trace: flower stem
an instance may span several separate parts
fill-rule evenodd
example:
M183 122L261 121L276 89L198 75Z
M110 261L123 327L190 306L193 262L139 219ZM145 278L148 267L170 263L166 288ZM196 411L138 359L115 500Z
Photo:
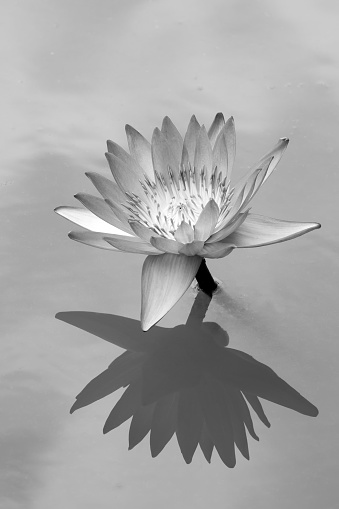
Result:
M217 285L207 267L205 259L203 259L201 263L197 273L195 277L198 283L200 289L209 296L212 297L213 293L217 289Z

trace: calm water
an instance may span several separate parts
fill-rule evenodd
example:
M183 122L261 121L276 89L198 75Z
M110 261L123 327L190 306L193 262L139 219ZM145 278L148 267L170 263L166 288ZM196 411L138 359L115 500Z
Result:
M335 508L337 496L338 419L337 400L338 372L338 262L337 191L339 184L337 136L339 116L338 5L333 1L173 1L55 1L4 1L1 6L2 102L0 184L2 276L1 309L1 443L0 504L3 509L89 508L218 507L276 509L290 507ZM254 200L253 212L286 219L322 222L322 229L290 242L256 249L238 251L227 258L208 262L212 274L223 282L223 291L212 300L206 319L218 322L230 334L230 347L244 351L268 365L320 409L318 418L307 417L264 400L263 404L272 426L268 430L257 418L254 423L261 442L250 441L250 462L238 455L236 469L227 469L215 453L210 466L198 450L191 465L184 464L175 438L156 459L151 459L148 440L127 452L127 424L104 436L101 429L120 392L69 416L75 395L123 350L55 319L56 312L78 310L111 313L135 319L139 318L142 256L109 253L71 242L66 235L71 226L53 213L55 205L77 205L73 193L94 191L84 172L95 171L110 175L103 154L107 137L126 147L123 126L128 122L150 138L153 129L168 114L183 133L192 113L208 125L218 110L235 117L238 137L236 172L240 174L285 135L292 140L277 171ZM159 324L170 328L185 322L195 295L191 289Z

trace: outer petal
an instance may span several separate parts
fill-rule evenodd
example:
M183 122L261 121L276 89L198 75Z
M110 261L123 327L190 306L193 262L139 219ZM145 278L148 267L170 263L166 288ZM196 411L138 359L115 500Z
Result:
M227 223L227 215L225 219L226 225L220 229L216 228L217 229L216 233L212 234L206 242L211 243L223 240L224 239L236 230L245 220L249 213L249 209L248 211L239 214L238 217L234 217L232 221L229 223Z
M207 204L201 213L194 227L194 239L198 241L206 241L211 235L216 225L219 215L219 208L215 201L212 198Z
M83 193L77 193L74 197L78 200L89 210L95 215L100 218L104 221L110 224L129 235L131 234L131 229L121 222L106 201L101 198L89 194ZM117 231L112 233L121 233Z
M116 181L122 192L134 193L139 196L144 196L144 194L140 181L143 182L145 178L144 174L138 164L132 167L123 161L113 154L109 153L105 154L114 178Z
M154 180L154 175L150 143L135 129L131 125L126 125L125 127L129 148L130 152L132 156L139 164L143 170L148 176L152 180Z
M202 258L198 256L192 256L188 257L183 255L165 254L158 256L148 256L144 263L142 273L142 302L141 321L142 329L146 331L155 324L170 310L186 291L195 277L201 262Z
M253 214L249 214L247 218L239 228L225 239L229 243L235 244L238 247L257 247L281 242L295 238L315 229L320 228L320 224L316 223L311 223L286 221Z
M126 164L130 170L137 174L144 171L142 166L140 165L138 160L133 154L131 155L116 143L108 139L107 146L108 152L119 158L122 162ZM153 175L153 172L150 174Z
M225 124L224 116L220 111L215 117L211 126L208 131L208 136L210 140L212 147L214 147L217 138L221 130Z
M95 232L83 231L71 231L68 235L70 239L97 248L115 251L119 250L109 244L104 240L105 234Z
M237 198L242 189L253 173L260 169L265 172L265 176L260 185L262 185L272 173L276 167L288 145L289 141L287 138L281 138L275 147L269 152L265 155L255 164L241 180L237 182L234 193L234 197Z
M130 418L140 407L141 403L141 386L139 380L131 383L113 409L110 413L104 425L103 432L106 433L114 429Z
M226 256L230 254L236 247L234 244L230 244L223 242L215 242L217 243L205 244L203 249L199 252L199 255L206 258L221 258Z
M130 219L129 224L135 235L141 239L149 243L150 243L151 236L152 237L156 237L157 235L152 229L148 228L137 221L131 220Z
M159 255L162 253L156 249L147 242L135 237L125 238L117 235L113 236L113 235L109 237L104 237L104 240L113 246L122 251L132 253L150 255L148 254Z
M114 182L99 174L95 172L86 172L85 174L91 181L96 188L103 197L104 199L108 199L118 204L126 204L126 196L124 192L122 192L118 185ZM122 211L124 209L121 207Z
M61 216L82 227L94 232L100 232L110 234L110 233L123 235L130 236L129 234L112 225L101 219L88 210L76 207L60 206L55 209L55 212Z
M178 393L173 393L162 398L156 403L153 414L150 437L150 445L152 457L156 457L163 449L172 437L176 430L177 412Z

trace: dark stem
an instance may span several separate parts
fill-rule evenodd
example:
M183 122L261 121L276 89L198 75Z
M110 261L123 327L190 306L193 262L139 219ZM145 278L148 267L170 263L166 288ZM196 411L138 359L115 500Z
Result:
M195 299L189 315L186 324L190 326L199 325L203 322L210 303L212 298L202 291L199 291Z
M217 289L217 285L207 267L205 259L203 259L201 263L197 273L195 277L198 283L200 289L210 297L212 297L213 293Z

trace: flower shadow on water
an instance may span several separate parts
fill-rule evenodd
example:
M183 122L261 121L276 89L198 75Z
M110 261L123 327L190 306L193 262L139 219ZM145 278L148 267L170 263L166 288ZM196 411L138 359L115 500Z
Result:
M129 449L133 448L150 433L150 445L152 457L157 456L175 434L182 454L187 464L191 462L196 449L199 445L207 461L210 462L214 447L225 465L232 467L236 465L235 445L245 458L249 459L247 433L258 441L253 425L249 406L266 426L271 427L258 398L267 400L309 416L317 416L318 409L267 366L245 353L228 346L229 340L228 334L216 322L202 322L211 298L199 291L186 324L177 326L171 329L157 326L146 334L140 331L140 321L113 315L87 312L62 312L55 316L61 320L93 334L127 350L110 364L108 368L88 383L77 397L71 412L88 405L123 387L125 391L110 413L104 426L105 434L132 418L129 431Z

